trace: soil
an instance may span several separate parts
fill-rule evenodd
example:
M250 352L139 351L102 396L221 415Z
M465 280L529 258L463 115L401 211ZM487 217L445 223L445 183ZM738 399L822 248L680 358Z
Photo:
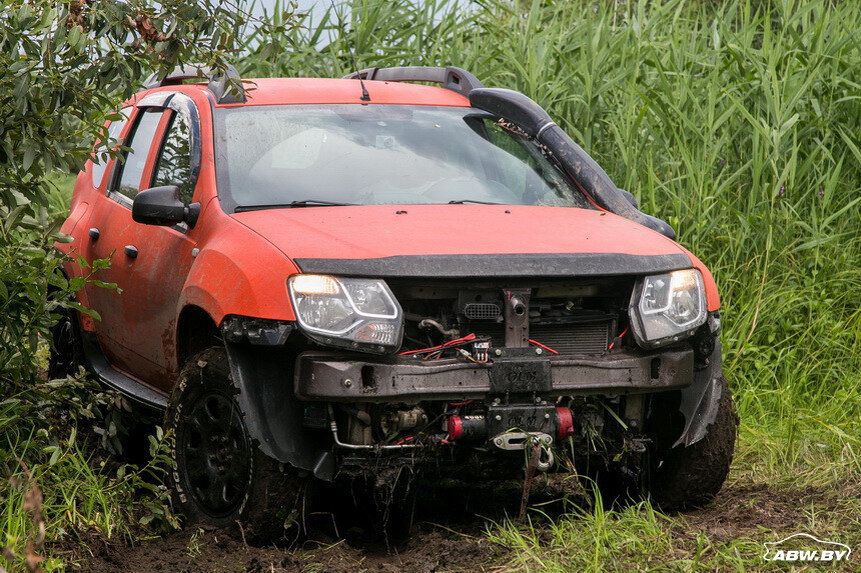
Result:
M95 554L81 566L81 570L110 573L149 573L153 572L174 573L244 572L248 573L321 572L331 573L372 571L377 572L402 571L425 572L448 571L483 571L495 561L500 550L481 537L463 535L431 525L420 525L408 545L399 551L388 552L382 547L353 547L345 541L306 541L301 548L291 550L273 547L252 547L225 531L183 531L133 547L112 543L90 548Z
M386 572L499 571L510 556L508 550L490 542L483 534L487 521L472 514L471 518L455 517L451 523L424 521L418 523L409 542L398 550L364 543L359 539L348 540L326 535L325 516L316 516L318 533L294 547L255 547L244 542L241 537L223 530L188 529L133 546L120 541L93 539L89 546L90 555L79 555L80 570L109 573L129 573L175 572L190 573L230 572L263 573L298 572ZM766 529L776 532L794 533L806 520L804 513L812 504L824 510L837 509L839 502L834 493L816 489L796 490L776 489L768 485L728 485L709 508L680 514L685 525L674 532L685 539L703 532L716 542L728 541ZM351 538L349 530L344 536Z

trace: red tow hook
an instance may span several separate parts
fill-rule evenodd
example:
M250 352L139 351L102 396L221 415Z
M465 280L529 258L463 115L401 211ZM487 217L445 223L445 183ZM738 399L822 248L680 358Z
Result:
M557 437L560 442L573 435L574 431L573 417L570 409L565 407L556 407L558 427Z

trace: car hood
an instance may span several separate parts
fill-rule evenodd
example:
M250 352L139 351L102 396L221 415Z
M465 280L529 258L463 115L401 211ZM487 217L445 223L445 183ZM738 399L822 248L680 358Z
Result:
M312 207L262 210L234 214L235 219L270 242L291 258L301 271L357 276L402 277L564 276L644 274L692 267L692 260L677 243L647 228L610 213L594 210L557 207L453 204L438 205Z

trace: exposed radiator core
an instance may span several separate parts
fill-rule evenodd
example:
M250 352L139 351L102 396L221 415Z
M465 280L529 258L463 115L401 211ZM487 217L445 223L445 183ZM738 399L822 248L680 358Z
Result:
M602 354L606 352L612 336L611 329L612 321L603 321L594 323L576 324L530 325L530 338L539 342L555 350L561 354ZM477 324L472 324L473 330L476 334L482 334L491 336L493 346L504 346L504 325Z

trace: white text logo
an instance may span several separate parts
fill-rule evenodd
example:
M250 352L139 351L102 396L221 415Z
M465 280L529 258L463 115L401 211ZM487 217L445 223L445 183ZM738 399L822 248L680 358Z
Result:
M850 546L840 543L820 540L806 533L796 533L776 542L764 542L766 551L762 558L769 561L776 561L797 562L801 561L818 562L829 562L848 561L851 554ZM780 546L785 543L796 538L800 538L811 548L801 549L790 549ZM806 538L820 544L825 547L816 546L802 538ZM797 542L791 545L795 548Z

